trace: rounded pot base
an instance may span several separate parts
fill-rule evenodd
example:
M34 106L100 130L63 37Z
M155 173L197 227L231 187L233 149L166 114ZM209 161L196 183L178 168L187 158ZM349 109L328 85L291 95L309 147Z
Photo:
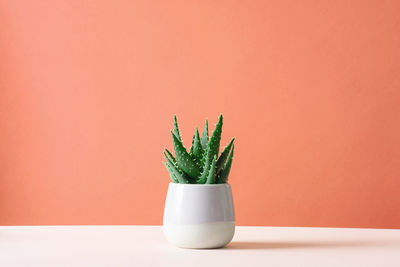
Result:
M179 247L184 248L198 249L215 248L220 248L226 246L232 239L234 235L235 229L235 222L212 222L214 223L190 224L164 224L163 228L164 234L167 240L172 244Z

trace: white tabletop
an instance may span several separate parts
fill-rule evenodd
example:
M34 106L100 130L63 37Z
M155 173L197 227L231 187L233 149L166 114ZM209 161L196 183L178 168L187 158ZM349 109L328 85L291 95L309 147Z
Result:
M0 231L0 266L8 267L21 266L120 266L202 266L308 266L400 266L400 230L347 229L331 228L298 228L276 227L237 227L235 236L231 244L223 249L200 250L180 249L168 244L165 240L160 226L1 226Z

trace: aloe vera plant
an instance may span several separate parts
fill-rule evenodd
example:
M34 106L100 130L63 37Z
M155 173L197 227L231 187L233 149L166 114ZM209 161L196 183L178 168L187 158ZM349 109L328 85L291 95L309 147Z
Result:
M164 152L165 160L163 163L170 175L170 178L173 183L194 184L219 184L226 183L229 175L232 163L234 150L234 137L219 156L219 152L223 121L223 117L221 113L217 124L210 138L208 132L208 120L206 120L204 128L201 138L197 127L194 134L191 147L189 153L184 146L180 133L176 116L174 116L174 128L171 132L175 156L166 148Z

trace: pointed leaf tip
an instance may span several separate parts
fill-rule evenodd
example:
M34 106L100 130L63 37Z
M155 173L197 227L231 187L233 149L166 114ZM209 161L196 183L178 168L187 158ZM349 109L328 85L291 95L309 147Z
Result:
M211 156L212 158L215 154L218 158L220 142L221 138L223 122L221 115L212 134L208 143L208 148L212 151ZM212 159L211 157L210 161Z
M203 131L201 139L201 143L203 150L205 150L207 146L209 141L208 124L208 120L206 119L205 125Z
M179 129L176 115L174 115L174 132L177 138L181 141L182 141L182 140Z
M197 127L194 135L192 145L191 152L190 154L192 155L199 167L201 167L201 164L200 164L204 151L202 147L198 129Z
M232 145L232 148L229 154L227 161L220 174L218 178L216 179L218 180L217 183L226 183L230 172L233 158L234 150L234 145Z
M217 173L218 175L224 166L228 157L234 142L235 138L232 138L228 145L226 146L220 156L217 161Z

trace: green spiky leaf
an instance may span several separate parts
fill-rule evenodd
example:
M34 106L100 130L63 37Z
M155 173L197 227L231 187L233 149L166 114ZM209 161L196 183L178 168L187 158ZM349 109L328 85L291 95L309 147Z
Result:
M208 128L208 120L206 120L202 135L201 140L201 144L204 151L207 147L209 141Z
M164 154L165 159L167 162L171 161L172 163L176 165L176 160L172 159L166 152L162 153Z
M175 177L173 173L173 171L169 165L165 162L162 162L166 168L170 175L170 178L173 183L179 183L179 182Z
M211 160L215 154L216 157L218 157L220 143L222 131L223 119L222 113L219 117L218 123L217 124L215 128L207 146L207 147L210 151L211 152L209 160Z
M208 175L209 170L212 162L211 161L211 153L208 147L207 148L204 154L203 159L204 162L202 166L203 166L203 170L198 180L197 181L198 184L202 184L206 183Z
M217 166L217 174L221 171L225 164L228 157L230 151L233 145L235 138L232 138L232 139L229 144L225 147L219 158L218 158L216 166Z
M182 139L180 135L178 124L176 115L174 115L174 132L175 136L179 139L178 140L182 142Z
M217 183L226 183L230 172L233 158L234 150L234 145L233 145L228 157L227 161L221 172L219 176L218 175Z
M204 152L200 141L199 133L197 127L196 129L193 141L191 152L192 152L191 154L195 159L197 163L200 163L202 157Z
M167 156L167 163L169 166L175 179L180 183L184 184L188 184L189 182L188 180L185 176L183 172L179 169L177 165L172 162Z
M193 156L193 148L195 137L195 135L193 135L192 142L189 154L192 156Z
M222 113L210 138L208 130L208 120L206 120L201 138L197 127L193 137L191 149L189 153L184 147L178 126L177 117L174 115L174 128L171 132L175 152L174 155L166 148L164 154L166 161L163 163L170 175L171 181L175 183L190 183L205 184L226 183L229 175L232 163L234 150L234 137L219 155L220 143L221 139L223 120Z
M171 131L173 142L175 154L176 159L178 167L184 171L188 176L190 176L191 180L195 180L200 174L200 169L192 158L187 152L182 143L172 131Z
M211 164L208 174L207 181L206 179L206 184L214 184L216 180L216 157L215 154Z
M165 151L168 157L175 163L176 163L176 159L175 158L169 150L165 148ZM165 153L164 154L165 156Z

